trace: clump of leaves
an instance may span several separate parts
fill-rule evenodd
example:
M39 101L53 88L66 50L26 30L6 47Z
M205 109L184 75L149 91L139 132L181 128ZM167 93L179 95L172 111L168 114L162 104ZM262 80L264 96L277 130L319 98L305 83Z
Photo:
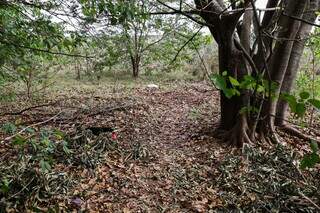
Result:
M287 101L292 112L296 114L296 116L300 118L304 116L307 110L307 107L310 106L317 108L315 109L320 109L320 100L312 98L310 93L306 91L304 91L300 93L298 98L293 95L287 94L282 94L282 98Z
M8 122L4 124L3 125L1 129L4 133L8 134L12 134L16 132L17 128L16 125L15 125L12 123Z
M308 154L305 155L301 162L301 166L300 164L301 169L312 168L316 166L316 164L319 164L320 162L320 157L318 153L319 150L317 142L313 141L312 141L310 145L311 149L312 152Z
M103 161L103 157L106 151L114 150L117 145L115 141L111 141L110 137L98 137L87 131L78 132L71 136L69 136L59 130L54 130L43 128L38 130L30 128L26 131L24 135L18 135L14 137L9 145L8 156L0 156L0 213L12 209L19 212L29 209L35 210L40 206L44 206L48 207L52 205L57 197L63 197L76 182L76 176L63 171L61 171L61 167L54 167L57 165L73 166L93 169ZM18 127L13 124L9 124L6 128L9 132L16 131Z
M221 164L219 170L220 175L213 187L220 189L220 198L224 203L224 207L220 210L235 210L247 212L314 212L318 209L306 199L306 197L319 205L320 202L319 185L318 179L320 175L318 171L308 171L301 173L296 165L297 160L294 152L278 144L277 146L267 151L262 151L258 149L250 147L245 148L244 153L246 160L242 160L241 156L228 155Z
M274 95L274 92L278 86L275 82L270 82L264 79L260 76L256 78L250 75L246 75L240 80L233 77L229 75L227 71L226 71L221 74L213 74L210 78L212 82L217 88L218 89L222 91L227 98L231 98L234 96L240 96L242 90L248 90L254 92L254 91L258 93L259 94L263 94L267 97L270 95Z

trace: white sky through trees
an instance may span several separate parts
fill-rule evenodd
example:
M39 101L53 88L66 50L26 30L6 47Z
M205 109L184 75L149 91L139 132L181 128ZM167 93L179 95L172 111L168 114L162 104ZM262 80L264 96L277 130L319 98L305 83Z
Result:
M74 31L80 30L79 29L79 21L75 18L74 18L67 16L59 15L57 16L53 16L51 17L54 22L56 22L60 23L64 22L64 24L67 30ZM256 3L257 8L265 8L267 3L267 0L257 0ZM192 4L193 2L193 0L188 0L187 2ZM62 11L62 15L63 13L67 13L68 9Z

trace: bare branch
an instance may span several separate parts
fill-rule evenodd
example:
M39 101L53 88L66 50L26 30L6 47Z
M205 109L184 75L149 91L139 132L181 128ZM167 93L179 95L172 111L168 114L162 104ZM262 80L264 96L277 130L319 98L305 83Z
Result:
M175 62L182 50L191 42L192 42L192 41L199 33L203 27L202 25L197 32L193 34L193 36L189 38L187 42L185 42L185 43L178 51L174 58L171 62L170 65L174 62Z
M302 18L294 16L289 15L283 12L282 15L283 15L292 19L305 23L316 27L320 27L320 25L313 22L311 22Z
M49 122L52 120L56 119L63 111L60 111L59 113L48 119L44 121L30 125L24 128L15 134L6 138L2 141L1 140L0 144L2 144L6 141L8 141L21 134L27 130L27 129L35 127Z
M42 49L30 47L13 43L12 42L0 41L0 43L6 44L7 45L11 45L15 47L26 49L33 51L46 53L54 55L60 55L72 57L85 58L95 58L95 56L89 56L77 54L74 54L62 52L56 52L46 49Z

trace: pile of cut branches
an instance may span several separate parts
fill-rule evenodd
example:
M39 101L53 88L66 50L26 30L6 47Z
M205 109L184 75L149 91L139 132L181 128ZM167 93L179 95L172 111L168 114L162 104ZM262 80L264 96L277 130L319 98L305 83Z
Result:
M65 135L59 130L41 129L39 133L32 129L28 129L29 135L20 136L15 136L12 140L6 144L6 154L0 157L0 212L13 211L22 212L28 210L45 210L40 207L46 207L46 210L53 210L58 208L57 203L62 202L69 203L66 200L70 189L78 182L79 176L76 172L83 168L88 169L94 173L95 169L105 160L104 156L117 151L117 142L111 139L110 135L104 135L112 133L107 133L96 136L89 130L84 129L72 135Z
M315 212L320 211L320 185L319 181L320 177L320 173L319 169L304 171L300 170L295 152L280 145L264 151L256 148L248 147L244 149L246 160L242 160L243 156L228 155L219 167L220 176L215 182L215 187L219 188L219 195L224 204L223 210L239 210L253 212Z

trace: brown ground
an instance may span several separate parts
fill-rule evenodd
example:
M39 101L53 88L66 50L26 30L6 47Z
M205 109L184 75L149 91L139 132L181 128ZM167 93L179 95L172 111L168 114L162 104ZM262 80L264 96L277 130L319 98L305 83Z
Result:
M139 99L143 109L135 109L127 113L132 114L125 118L125 122L118 120L119 136L119 142L125 146L132 144L139 147L143 156L139 159L125 161L126 157L107 163L99 169L98 178L102 180L98 184L96 179L92 180L85 178L82 183L84 187L76 191L81 194L84 190L83 202L85 207L94 211L127 212L158 212L167 211L174 212L202 210L222 204L217 197L217 192L210 187L210 180L215 178L215 169L224 151L214 138L205 134L218 118L218 105L212 112L212 107L217 101L218 93L203 85L193 85L191 86L170 91L152 91L141 89L134 91L134 97ZM117 120L123 116L115 116Z
M181 86L170 89L150 90L143 88L137 88L129 93L112 93L100 90L98 94L94 93L73 92L74 96L66 98L64 94L55 96L57 102L53 105L30 110L16 116L2 116L2 122L15 121L27 125L48 119L62 111L57 118L45 124L48 128L53 126L71 134L78 128L99 127L111 127L117 129L119 147L116 152L107 153L103 163L93 170L77 167L64 169L62 165L58 165L54 168L73 173L77 178L77 182L64 194L55 199L59 201L60 207L68 209L82 209L91 212L203 212L224 206L224 202L221 198L219 189L215 187L220 174L218 168L226 153L230 152L231 148L227 149L211 134L215 124L219 118L218 92L213 90L210 86L198 83L194 83L187 86ZM22 106L1 106L2 112L6 112L9 107L13 111ZM249 199L254 199L251 194L242 195ZM6 150L0 147L3 155ZM107 133L104 137L110 137Z

